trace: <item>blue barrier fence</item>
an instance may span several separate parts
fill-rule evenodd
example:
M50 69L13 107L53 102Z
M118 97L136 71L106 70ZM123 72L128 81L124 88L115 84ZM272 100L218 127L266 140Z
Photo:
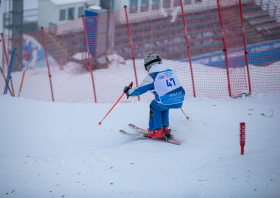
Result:
M280 40L274 40L276 41L271 41L247 46L249 64L251 64L257 66L265 66L277 61L280 61ZM223 51L219 52L217 52L212 54L202 55L203 56L192 57L192 63L199 64L203 64L209 66L221 68L226 68L225 57ZM240 58L244 59L244 53L243 55L244 50L243 48L239 48L241 49L228 50L228 61L237 63L239 64L234 66L239 67L243 67L247 64L246 63L245 61L240 61ZM189 62L189 59L184 59L186 60L182 60L182 62ZM232 65L234 64L229 64Z

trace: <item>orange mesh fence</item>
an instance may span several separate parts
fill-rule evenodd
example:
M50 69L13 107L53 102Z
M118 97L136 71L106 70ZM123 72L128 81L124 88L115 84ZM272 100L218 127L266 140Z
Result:
M50 55L53 59L53 61L49 62L50 66L50 70L53 89L54 101L81 102L94 102L94 94L91 76L88 69L89 64L89 60L87 51L85 45L85 41L84 28L82 18L73 21L59 26L54 26L49 28L45 28L43 32L45 37L46 49Z
M251 49L248 51L249 61L250 65L249 66L251 83L252 87L252 92L261 93L273 92L271 93L279 92L280 88L280 65L279 61L280 53L280 2L276 0L268 1L264 1L256 0L243 6L244 13L245 31L246 36L248 44L251 44ZM255 43L261 43L258 45L252 45Z
M244 45L243 41L242 28L242 24L241 17L240 13L239 0L220 0L218 1L220 13L220 23L223 33L224 50L226 61L227 68L228 72L228 84L230 91L230 96L236 96L243 92L248 90L248 87L246 77L246 57Z
M128 86L131 81L133 81L135 87L135 82L134 71L132 65L129 60L131 60L131 56L126 57L126 62L123 56L115 52L115 46L117 45L120 50L130 50L129 42L128 31L127 27L120 26L117 24L117 20L125 20L125 14L124 10L120 10L120 11L112 13L108 15L104 15L91 17L85 17L85 23L88 40L89 49L92 59L92 71L94 78L94 82L96 89L97 102L114 102L122 95L124 86ZM124 96L121 101L127 101ZM117 35L117 32L121 32L121 35ZM129 100L133 100L136 98L132 98ZM98 22L98 25L95 24Z
M22 79L23 72L26 65L26 71L21 92L21 97L50 101L75 102L114 102L121 96L123 88L133 81L135 86L140 84L147 74L144 68L144 58L150 53L156 53L160 55L167 67L175 71L186 92L186 97L207 97L216 98L229 96L234 97L244 92L267 93L280 91L280 6L277 1L239 0L168 0L156 4L139 7L125 7L119 11L108 14L89 17L83 17L62 25L44 28L26 34L15 36L1 36L0 55L1 67L7 76L13 48L17 47L17 52L14 59L11 84L17 97ZM121 101L152 100L154 95L147 93L140 96L127 99L123 97ZM5 83L1 73L0 82L0 94L5 92ZM27 63L24 58L25 52L31 55Z
M8 47L8 46L5 45L5 43L8 43L8 37L1 34L1 36L0 41L1 39L0 45L1 43L0 52L0 66L2 70L0 74L0 94L4 94L5 92L5 90L6 84L4 79L7 79L8 69L9 63L8 59L9 60L7 51L6 50L6 54L4 49ZM8 94L10 95L9 91ZM3 75L2 73L3 71ZM4 74L4 78L3 76Z
M49 81L47 69L47 65L45 63L45 53L44 49L41 44L43 42L42 35L40 30L36 30L27 34L12 36L11 42L10 46L14 46L18 49L23 51L15 55L13 63L13 70L12 74L15 92L15 96L18 96L19 91L24 70L26 66L26 70L21 92L21 96L26 98L42 100L51 101L51 92L49 88ZM28 53L30 57L27 63L25 60L24 54Z
M168 14L169 11L173 11L170 6L171 1L148 6L136 8L128 8L127 10L129 23L127 24L125 20L121 21L123 28L127 28L129 24L131 34L132 46L134 54L136 71L138 78L140 84L147 74L144 67L144 58L150 53L156 53L160 55L163 60L163 64L177 73L183 87L185 88L187 96L190 97L193 95L191 78L190 73L190 67L188 63L184 63L180 61L188 57L186 42L184 34L184 27L182 21L182 16L180 19L182 24L180 24L178 15L178 20L173 20ZM124 57L131 57L130 46L127 46L128 51L121 51L121 53L125 54ZM153 96L149 93L145 93L140 99L152 99ZM134 68L131 60L130 68ZM163 8L164 5L167 8Z
M207 1L205 5L201 10L197 12L197 10L200 10L200 3L190 4L189 5L189 1L183 1L185 2L184 6L185 18L191 55L192 64L194 75L194 81L196 94L197 96L216 97L225 97L229 95L227 77L225 67L225 60L223 54L221 54L223 47L223 43L221 33L221 29L219 19L219 14L217 5L217 1ZM209 68L209 63L215 59L220 59L219 64L214 63ZM220 53L211 57L202 55L206 54L210 54L218 52Z

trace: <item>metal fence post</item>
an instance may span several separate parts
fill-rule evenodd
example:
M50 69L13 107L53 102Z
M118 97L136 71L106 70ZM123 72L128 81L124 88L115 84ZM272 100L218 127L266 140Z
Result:
M50 85L52 97L52 101L54 102L54 97L52 84L50 70L48 59L47 51L46 48L46 44L44 34L44 29L45 28L41 27L41 31L44 45L46 59L48 70Z
M183 6L182 0L180 0L181 9L182 13L182 15L184 26L184 30L186 41L188 52L189 61L190 65L191 76L192 80L193 92L194 97L196 97L195 89L194 80L192 66L191 57L189 43L187 35L187 30L186 26L185 17Z
M243 38L244 48L245 52L244 52L246 60L247 71L248 81L249 89L249 93L251 93L251 86L250 77L249 68L248 57L248 53L246 44L246 40L244 26L243 14L242 9L241 0L239 0L239 5L241 17L241 21L242 27Z
M133 45L131 36L129 24L127 12L127 6L124 6L125 13L127 24L128 31L130 44L131 49L132 61L133 59L134 72L136 81L136 85L138 88L138 81L137 76L135 63L135 59L133 49ZM140 101L140 96L138 96L138 101Z
M223 50L225 57L226 65L227 75L228 85L229 97L231 97L232 96L231 91L230 80L229 76L229 72L228 59L226 45L225 41L225 37L223 29L222 21L221 16L220 6L219 4L220 0L217 0L218 9L220 22L222 36L223 44L224 49Z

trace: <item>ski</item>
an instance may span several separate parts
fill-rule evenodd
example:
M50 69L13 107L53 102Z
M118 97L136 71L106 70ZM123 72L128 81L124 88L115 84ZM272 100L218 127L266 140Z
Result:
M148 131L144 129L138 127L133 124L129 124L128 126L132 129L136 129L142 132L147 133Z
M179 145L181 144L180 141L174 139L162 140L160 139L147 137L145 136L132 133L129 133L123 130L118 131L122 134L136 137L148 139L159 141L160 141L173 144ZM128 126L133 129L139 130L140 132L147 133L148 131L144 129L138 127L132 124L129 124Z
M129 124L128 126L132 129L134 129L144 133L147 133L148 131L139 127L138 127L133 124ZM173 140L177 142L181 142L180 141L173 138L171 138L167 140Z
M173 144L178 145L182 144L178 141L173 139L166 140L162 140L154 138L152 138L141 135L130 133L127 132L123 130L120 130L119 132L124 135L127 135L136 137L148 139L153 140L164 142Z

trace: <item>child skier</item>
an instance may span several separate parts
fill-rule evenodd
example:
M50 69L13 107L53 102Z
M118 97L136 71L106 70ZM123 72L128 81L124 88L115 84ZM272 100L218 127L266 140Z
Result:
M171 130L168 129L169 125L169 109L174 109L181 108L184 100L185 92L178 79L174 71L167 68L162 62L161 57L157 54L149 54L144 61L144 65L147 72L149 73L139 86L134 88L126 86L123 91L128 96L136 97L149 91L155 95L155 99L150 103L150 111L149 126L148 133L143 135L152 138L165 139L174 137L170 133Z

